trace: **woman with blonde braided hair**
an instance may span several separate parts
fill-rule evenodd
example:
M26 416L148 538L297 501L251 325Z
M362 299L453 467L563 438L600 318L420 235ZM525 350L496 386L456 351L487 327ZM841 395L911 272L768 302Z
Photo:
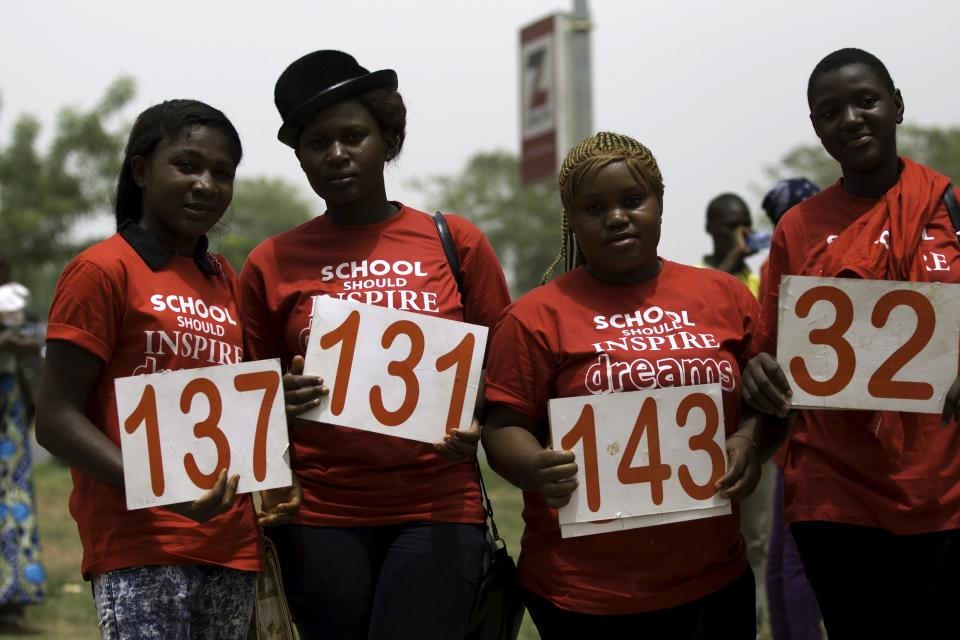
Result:
M739 379L759 310L749 290L728 274L681 265L658 257L664 185L655 159L647 147L624 135L599 133L584 140L567 154L559 178L563 208L561 253L546 275L562 262L565 272L512 304L493 336L487 370L486 397L490 411L482 439L491 467L524 491L525 530L518 570L530 613L543 638L630 637L673 638L755 638L754 584L739 531L739 511L735 505L731 514L678 523L562 538L555 509L567 505L577 485L578 464L574 453L550 446L546 407L550 399L695 384L714 379L722 386L727 464L714 486L719 493L735 501L751 493L759 477L761 463L775 449L779 434L758 424L756 414L741 413ZM658 317L655 328L642 319Z

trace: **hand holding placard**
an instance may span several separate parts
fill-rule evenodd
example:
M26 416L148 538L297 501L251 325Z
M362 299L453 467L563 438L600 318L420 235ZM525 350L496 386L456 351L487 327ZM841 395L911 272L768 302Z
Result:
M472 421L488 328L456 321L329 297L321 297L315 303L304 369L306 375L322 375L330 389L329 399L301 415L306 419L436 444L454 429L468 431Z

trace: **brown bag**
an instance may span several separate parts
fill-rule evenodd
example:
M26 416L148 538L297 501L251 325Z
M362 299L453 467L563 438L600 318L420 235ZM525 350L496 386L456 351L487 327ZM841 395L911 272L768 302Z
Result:
M277 552L269 538L263 536L265 555L265 569L258 574L254 610L248 640L301 640L293 622L284 592Z

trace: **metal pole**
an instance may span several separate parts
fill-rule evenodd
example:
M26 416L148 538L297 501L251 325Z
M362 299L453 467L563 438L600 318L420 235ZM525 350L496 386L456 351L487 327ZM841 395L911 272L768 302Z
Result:
M572 90L574 115L572 125L573 145L593 133L591 38L592 23L590 17L587 0L574 0L569 26L569 35L570 57L572 73Z

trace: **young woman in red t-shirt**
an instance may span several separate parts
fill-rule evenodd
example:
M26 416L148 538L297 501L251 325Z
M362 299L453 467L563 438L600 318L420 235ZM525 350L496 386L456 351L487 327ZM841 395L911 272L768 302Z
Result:
M750 291L730 274L673 263L658 257L664 182L652 153L639 142L619 134L599 133L584 140L567 155L560 172L566 273L517 300L497 328L490 347L486 392L489 413L482 440L492 468L524 491L524 533L519 571L529 610L543 638L751 638L755 636L755 589L739 528L737 506L731 514L692 521L562 539L555 509L567 504L577 485L575 454L550 445L546 418L549 399L719 381L722 387L728 468L716 484L717 491L735 500L750 494L759 479L760 466L777 445L776 434L741 412L739 379L759 309ZM662 318L641 329L640 317ZM634 321L628 330L620 319L630 316ZM615 370L632 375L604 374Z
M463 275L460 293L431 216L386 198L384 164L398 157L404 140L406 111L393 70L368 71L343 51L316 51L293 62L276 81L275 100L283 122L277 137L293 149L310 184L326 206L324 214L260 244L250 255L240 276L247 350L256 358L279 358L295 372L301 371L314 300L329 295L492 327L510 301L498 260L482 234L462 217L446 216ZM307 423L291 427L292 463L303 488L303 503L293 523L270 535L276 541L292 612L311 638L461 639L468 620L480 576L485 530L474 458L480 427L453 433L435 446L328 424ZM315 378L297 376L301 396L287 396L294 409L316 406L322 389Z
M242 336L238 320L236 275L222 256L208 253L205 234L218 221L231 201L235 171L243 153L236 130L222 112L194 100L172 100L150 107L138 116L127 144L116 193L117 234L85 250L66 267L58 283L49 318L46 357L36 426L38 442L72 467L74 487L69 504L83 544L82 574L91 580L102 638L116 639L165 638L215 638L239 640L246 637L253 603L256 573L262 567L259 537L251 496L235 496L239 476L228 478L223 469L213 488L196 502L127 511L114 379L133 375L243 361ZM266 500L275 506L263 521L282 518L284 489ZM197 348L219 342L216 349Z
M802 410L796 412L785 464L784 516L794 536L831 640L849 638L919 638L956 636L954 611L960 596L960 436L955 419L960 415L960 378L948 391L942 415L890 412ZM945 176L897 154L896 129L903 119L904 101L882 61L860 49L841 49L820 60L809 78L807 94L811 122L826 151L841 165L842 180L791 209L775 228L764 287L759 353L744 371L744 391L747 401L762 411L784 416L789 412L790 388L775 359L780 279L784 274L885 280L960 283L960 249L943 197L952 186Z

